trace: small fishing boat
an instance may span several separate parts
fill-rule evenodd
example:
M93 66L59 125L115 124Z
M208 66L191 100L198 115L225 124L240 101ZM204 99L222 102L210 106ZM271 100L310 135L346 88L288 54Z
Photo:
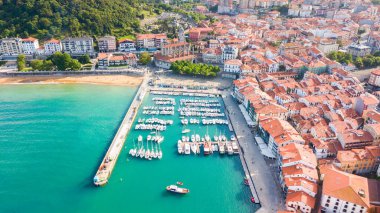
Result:
M189 189L183 188L181 188L175 185L169 185L171 186L167 186L166 189L167 191L181 194L186 194L190 192Z
M204 155L209 155L210 153L210 148L208 143L205 143L204 146Z
M179 181L175 184L180 185L182 186L183 184L184 183Z
M224 143L220 142L218 143L219 145L219 150L220 154L225 154L225 148Z
M182 136L182 141L185 142L187 141L186 138L187 140L186 136Z
M139 135L138 138L138 142L142 142L143 140L143 139L142 135Z
M236 142L235 141L233 142L232 143L233 154L238 154L239 152L238 146Z
M196 134L195 136L195 140L198 142L200 142L201 139L199 134Z
M255 203L255 201L254 197L250 197L252 198L250 199L252 203Z
M182 132L182 134L185 134L190 132L192 130L188 129L184 129Z
M231 141L235 141L236 139L235 135L231 135Z
M191 135L191 142L194 142L195 140L195 135Z
M228 143L226 146L227 146L227 151L228 155L233 155L233 149L231 145L231 144Z
M152 138L152 136L150 135L149 136L148 134L147 139L149 142Z
M214 141L216 142L220 141L219 140L218 136L214 136Z

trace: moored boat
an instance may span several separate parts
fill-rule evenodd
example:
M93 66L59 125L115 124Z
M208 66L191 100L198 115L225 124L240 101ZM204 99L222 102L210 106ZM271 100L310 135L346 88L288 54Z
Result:
M166 189L167 191L181 194L186 194L190 192L190 190L185 188L181 188L175 185L169 185L171 186L167 186Z
M182 134L185 134L190 132L192 130L188 129L184 129L182 132Z

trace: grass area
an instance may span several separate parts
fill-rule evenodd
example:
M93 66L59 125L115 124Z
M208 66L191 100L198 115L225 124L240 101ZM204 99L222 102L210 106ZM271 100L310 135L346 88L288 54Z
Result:
M25 68L19 72L26 72L33 71L33 68L29 67L27 67Z
M118 40L125 39L135 40L136 39L135 35L125 35L127 36L119 37Z
M149 11L143 11L140 13L144 14L144 17L145 19L148 18L156 17L158 15L154 13L152 13Z

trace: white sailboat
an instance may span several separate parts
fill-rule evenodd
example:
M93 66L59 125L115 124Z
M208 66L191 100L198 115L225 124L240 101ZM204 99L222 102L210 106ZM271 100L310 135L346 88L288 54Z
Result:
M158 155L158 159L162 159L163 154L161 148L160 147L160 143L159 146L159 150Z
M195 155L197 152L197 144L196 143L192 143L191 146L191 150Z

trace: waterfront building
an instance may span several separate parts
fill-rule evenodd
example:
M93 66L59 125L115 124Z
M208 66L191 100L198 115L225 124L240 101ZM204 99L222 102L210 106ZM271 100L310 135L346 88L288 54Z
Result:
M136 37L136 43L138 48L153 49L157 48L159 49L165 45L167 44L167 38L166 34L138 34Z
M116 38L113 36L106 36L98 38L98 43L99 51L102 52L112 52L116 51Z
M309 213L314 209L316 200L316 195L318 191L318 174L316 169L317 165L317 160L312 150L306 145L294 143L289 143L279 149L277 162L279 167L279 175L280 183L286 197L285 201L287 210L291 211L296 210Z
M39 43L38 39L31 37L26 38L22 39L22 45L23 53L26 54L31 55L35 53L36 53L39 48Z
M99 53L97 60L98 60L98 67L101 68L115 67L122 66L127 66L125 65L132 66L136 66L137 64L137 57L135 54L131 53Z
M354 174L363 174L372 172L376 172L380 163L380 147L376 146L367 146L366 148L360 149L344 150L338 151L335 165L342 171Z
M340 212L347 212L362 213L369 212L379 207L380 199L379 193L380 187L380 181L369 179L345 172L339 170L330 165L321 166L320 170L321 176L321 180L323 181L321 201L320 204L321 212L327 213Z
M79 37L73 38L69 37L67 38L66 38L61 41L62 43L63 51L71 55L83 55L85 54L94 55L95 53L93 45L93 39L90 37Z
M202 51L202 61L205 63L214 64L218 64L222 63L222 59L221 61L222 56L222 52L220 48L207 48Z
M118 46L119 44L118 50L121 52L129 52L136 51L136 46L135 41L134 41L130 39L122 39L118 41Z
M162 47L160 52L155 54L154 57L155 65L158 67L165 69L169 69L171 65L173 62L182 60L193 61L195 57L196 56L192 54L190 50L190 44L186 42L180 42L176 43L168 44Z
M258 130L259 135L263 138L264 142L268 144L268 148L274 156L278 156L278 151L280 148L292 143L305 144L305 140L301 136L287 121L276 118L270 117L260 117L259 122L259 126Z
M241 73L241 69L239 68L243 65L241 61L242 60L236 59L229 59L231 60L227 60L224 62L224 66L222 75L223 77L237 79Z
M44 52L46 55L50 55L55 53L56 52L61 52L62 50L62 45L60 41L61 40L51 39L50 40L44 43Z
M0 54L3 55L11 56L21 54L23 53L22 44L22 40L19 38L2 38L4 39L0 39Z

